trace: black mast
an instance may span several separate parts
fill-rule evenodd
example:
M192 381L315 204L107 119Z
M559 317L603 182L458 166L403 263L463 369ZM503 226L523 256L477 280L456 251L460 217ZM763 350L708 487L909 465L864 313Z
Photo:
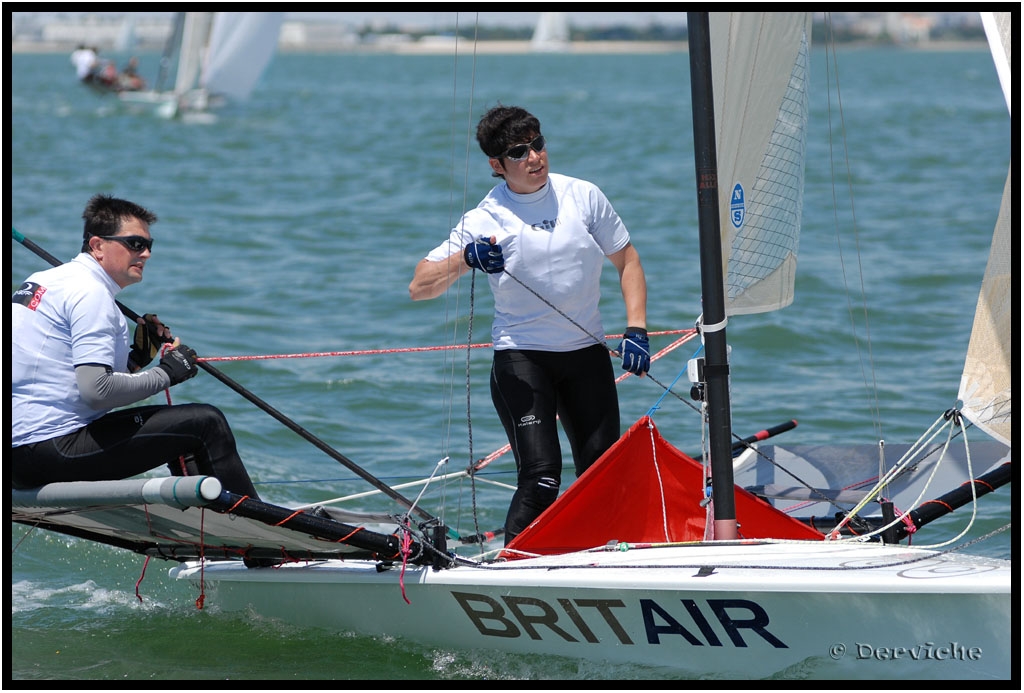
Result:
M737 533L732 462L731 421L729 394L729 372L725 324L725 304L719 212L713 88L712 80L708 13L688 12L687 16L695 156L700 238L700 260L702 283L703 335L706 354L706 364L704 370L712 480L712 496L714 512L714 535L716 539L736 539Z

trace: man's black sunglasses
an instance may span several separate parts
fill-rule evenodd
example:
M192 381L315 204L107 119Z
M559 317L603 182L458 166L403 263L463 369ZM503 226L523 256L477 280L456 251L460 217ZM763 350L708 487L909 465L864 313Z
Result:
M95 237L105 240L112 240L120 243L133 252L140 253L146 250L151 250L154 239L135 235L131 236L98 235Z
M535 139L528 143L524 143L511 146L502 154L500 158L506 158L512 161L522 161L528 158L531 148L538 153L544 150L546 145L546 141L543 135L538 135Z

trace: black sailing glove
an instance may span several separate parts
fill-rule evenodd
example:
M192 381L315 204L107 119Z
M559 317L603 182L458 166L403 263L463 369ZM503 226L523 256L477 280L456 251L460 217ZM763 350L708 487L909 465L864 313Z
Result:
M501 245L490 243L486 237L482 237L476 241L467 245L464 250L464 259L469 267L481 270L488 274L501 272L504 268L504 259Z
M170 377L171 385L175 385L194 377L198 372L196 362L197 356L195 351L186 345L182 344L177 347L166 352L159 363L158 367L164 370Z

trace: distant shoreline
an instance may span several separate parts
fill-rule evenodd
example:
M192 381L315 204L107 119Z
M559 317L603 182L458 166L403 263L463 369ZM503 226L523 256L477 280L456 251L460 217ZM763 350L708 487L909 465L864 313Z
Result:
M456 50L463 54L513 55L532 54L642 54L688 52L688 43L684 41L651 42L647 41L575 41L562 48L546 50L535 49L530 41L509 41L493 40L476 42L451 40L447 41L418 41L372 44L340 45L279 45L278 52L284 54L370 54L437 55L451 54ZM983 41L932 41L927 43L898 45L869 42L853 42L836 44L839 49L890 48L904 50L933 51L982 50L988 45ZM76 46L68 43L12 42L11 53L53 54L70 53ZM153 51L149 49L137 51L143 53Z
M662 42L630 41L574 41L563 46L537 49L530 41L501 40L481 41L474 43L468 40L460 40L457 45L454 40L447 41L409 42L383 48L382 52L402 54L452 54L456 48L460 53L467 54L474 52L478 54L624 54L687 52L688 44L682 41ZM378 52L372 48L366 51L361 47L355 47L354 52Z
M612 54L686 52L688 43L681 41L651 42L643 41L578 41L557 49L535 49L530 41L511 41L495 40L472 42L468 40L460 40L457 45L454 40L430 40L426 41L391 42L356 44L315 44L297 45L281 44L278 48L278 53L343 54L406 54L413 55L450 54L457 49L460 53L495 54L531 54L558 53L575 54L608 53ZM11 53L71 53L77 45L59 43L27 42L12 42ZM141 53L153 52L157 49L135 49Z

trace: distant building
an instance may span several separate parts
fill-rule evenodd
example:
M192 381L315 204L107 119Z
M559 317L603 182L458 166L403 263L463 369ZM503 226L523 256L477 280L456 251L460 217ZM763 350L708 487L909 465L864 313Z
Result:
M17 42L34 42L49 46L67 47L84 43L106 51L162 49L172 29L172 20L168 18L139 17L131 15L90 15L72 18L48 15L31 15L19 19L12 32L12 41Z
M353 48L360 44L360 36L347 25L342 23L322 22L318 23L310 22L286 21L281 28L279 40L279 49L283 51L296 50L304 50L312 52Z

